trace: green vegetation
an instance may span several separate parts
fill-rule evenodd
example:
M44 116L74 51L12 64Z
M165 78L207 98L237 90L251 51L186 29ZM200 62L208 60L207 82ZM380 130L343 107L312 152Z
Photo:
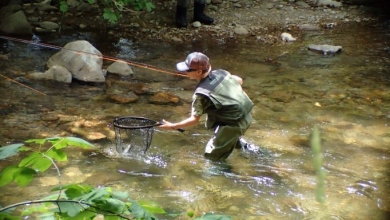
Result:
M326 175L322 165L323 156L321 152L320 133L318 128L319 127L315 126L311 137L311 146L313 154L313 160L314 168L316 172L317 179L316 196L316 200L322 204L325 200L325 194L324 190L325 186L325 179Z
M152 220L157 219L156 214L174 216L184 215L193 218L193 212L174 214L167 214L162 207L152 201L136 201L132 199L128 193L116 190L109 187L101 187L95 188L89 185L77 183L73 183L65 185L60 185L50 190L55 193L39 200L27 201L10 205L6 207L0 207L0 220L6 220L21 219L25 216L33 216L37 219L54 220L54 219L69 220L83 219L88 220L93 219L99 215L103 215L105 220L134 219L139 219ZM9 145L0 148L0 161L13 156L20 152L28 155L17 164L19 165L11 165L4 168L0 174L0 187L13 183L22 186L28 185L38 174L43 173L54 165L60 179L61 174L59 169L55 162L59 160L63 162L69 160L64 150L71 147L79 147L85 149L95 148L92 144L84 140L73 137L54 137L56 138L36 139L27 140L23 143ZM196 219L201 220L227 220L232 218L221 215L206 214ZM15 212L16 207L28 205L20 214Z
M116 24L122 13L134 10L139 11L144 11L151 12L155 7L155 5L150 1L152 0L101 0L100 2L102 3L104 7L103 12L103 18L106 20L111 24ZM59 4L60 4L60 11L65 14L68 10L68 6L65 0L61 0ZM88 4L93 4L97 2L97 0L88 0ZM127 8L129 7L133 8L131 9Z

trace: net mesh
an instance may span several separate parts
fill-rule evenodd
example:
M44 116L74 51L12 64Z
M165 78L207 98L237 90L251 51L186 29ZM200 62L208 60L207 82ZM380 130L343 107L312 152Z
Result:
M141 117L134 117L130 116L126 117L116 118L113 123L115 132L116 145L116 149L119 154L139 153L141 152L145 153L149 149L152 139L154 130L154 126L158 124L156 121L149 119Z

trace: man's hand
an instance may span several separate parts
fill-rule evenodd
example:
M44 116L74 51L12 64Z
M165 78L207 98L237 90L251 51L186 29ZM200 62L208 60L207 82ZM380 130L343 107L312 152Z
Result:
M163 119L162 121L162 125L158 126L161 128L170 129L177 129L173 126L175 126L175 124L167 121Z

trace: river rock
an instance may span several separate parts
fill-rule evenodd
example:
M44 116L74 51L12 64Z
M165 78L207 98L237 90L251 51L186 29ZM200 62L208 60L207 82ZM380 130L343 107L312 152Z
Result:
M201 27L201 23L198 21L196 21L192 23L192 26L196 28L197 28Z
M59 119L58 115L54 114L44 114L46 115L42 115L41 118L42 121L46 121L48 122L55 121L59 120Z
M247 29L241 26L237 26L239 27L234 28L234 33L238 34L239 35L247 35L249 33Z
M11 7L15 7L12 5L10 6L3 7L0 13L5 13L10 15L3 16L5 15L3 14L0 15L0 32L3 32L8 34L23 35L33 35L32 28L25 15L23 11L21 10L11 13L7 10L2 10L5 8Z
M308 44L308 49L310 50L323 52L326 56L327 53L336 53L342 50L342 47L340 46L335 46L324 44L326 45L318 45L310 44L309 46Z
M302 1L298 1L294 3L296 4L296 5L303 8L311 8L309 7L311 6L306 3Z
M282 41L289 42L297 41L296 40L296 38L292 37L292 35L288 33L282 33L281 36Z
M317 3L318 6L323 6L336 7L340 7L343 5L341 4L343 3L332 0L318 0Z
M67 3L69 7L74 8L72 7L76 7L81 3L77 0L67 0L66 3Z
M109 95L109 98L114 101L120 103L124 104L129 103L134 103L138 101L139 99L139 98L135 93L131 92L130 93L124 94L113 94Z
M131 67L124 61L117 61L113 63L107 68L107 72L120 75L123 76L133 76L134 74L134 73Z
M88 82L104 82L105 80L104 74L102 68L103 61L102 57L102 53L87 41L83 40L78 40L65 45L62 50L54 55L48 60L46 64L48 68L56 65L65 67L72 75L72 77L81 81Z
M23 9L22 8L20 5L9 5L5 6L1 8L0 9L0 22L2 22L2 20L6 17L19 11Z
M81 2L77 7L77 11L84 12L82 13L86 12L90 12L94 9L93 8L90 4L85 2Z
M168 92L159 92L150 97L149 101L152 103L157 104L177 104L182 100L178 96Z
M42 21L44 22L40 22L39 25L42 28L49 30L57 30L59 27L60 26L56 23L49 21Z
M51 0L45 0L39 3L34 3L34 6L40 11L53 11L58 9L56 7L51 5Z
M53 66L43 73L39 72L34 72L28 76L36 79L41 79L54 80L59 82L68 83L68 84L72 82L72 74L64 67L56 65Z
M302 24L304 25L299 25L299 29L305 31L317 31L321 30L321 28L315 25L307 24Z
M278 102L288 103L295 99L295 98L290 92L284 91L274 91L268 94L269 97L274 99Z

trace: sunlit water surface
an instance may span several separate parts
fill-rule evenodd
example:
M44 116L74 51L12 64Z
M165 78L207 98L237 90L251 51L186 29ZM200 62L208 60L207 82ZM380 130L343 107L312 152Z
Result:
M136 74L132 79L124 78L119 80L148 84L154 91L167 91L178 95L182 100L180 105L157 105L148 103L148 97L141 95L139 102L132 104L119 104L108 99L106 85L86 84L75 82L68 87L55 83L30 80L24 76L32 71L44 71L44 62L57 51L39 46L1 40L1 52L10 56L7 61L2 60L0 73L47 94L45 96L3 78L0 82L1 144L17 143L31 138L61 136L76 136L85 138L79 130L104 134L108 137L101 141L90 141L100 148L94 151L68 150L69 162L59 164L62 175L60 183L80 182L100 186L108 186L129 192L132 198L137 200L146 199L155 201L162 205L167 212L174 213L194 211L196 216L209 212L230 215L237 219L386 219L390 212L390 177L389 173L390 143L390 73L389 24L383 24L378 26L351 26L346 33L342 28L311 33L302 33L298 42L288 44L266 45L259 43L245 45L233 43L197 42L190 44L135 43L126 39L99 37L92 34L78 36L65 36L56 40L36 37L32 40L63 46L68 42L81 38L88 40L105 55L171 69L191 51L201 51L209 56L214 69L223 68L244 78L244 88L255 103L253 111L254 122L246 135L246 140L260 148L259 155L236 151L223 163L214 163L203 158L203 148L212 134L201 125L189 129L184 133L163 130L156 128L151 147L146 154L121 156L116 153L112 122L115 117L131 115L176 121L186 118L190 111L191 97L195 82L182 78L134 67ZM1 188L0 205L5 206L17 202L42 198L48 193L49 189L59 184L55 169L33 180L29 186L22 188L11 186ZM326 200L323 205L315 200L316 177L312 163L312 154L308 143L310 133L315 125L320 127L326 175ZM341 53L326 56L307 50L307 45L312 43L344 46ZM2 167L18 160L1 161ZM53 120L48 120L47 115L55 116ZM164 219L170 219L174 217L159 216ZM273 63L265 61L275 58Z

